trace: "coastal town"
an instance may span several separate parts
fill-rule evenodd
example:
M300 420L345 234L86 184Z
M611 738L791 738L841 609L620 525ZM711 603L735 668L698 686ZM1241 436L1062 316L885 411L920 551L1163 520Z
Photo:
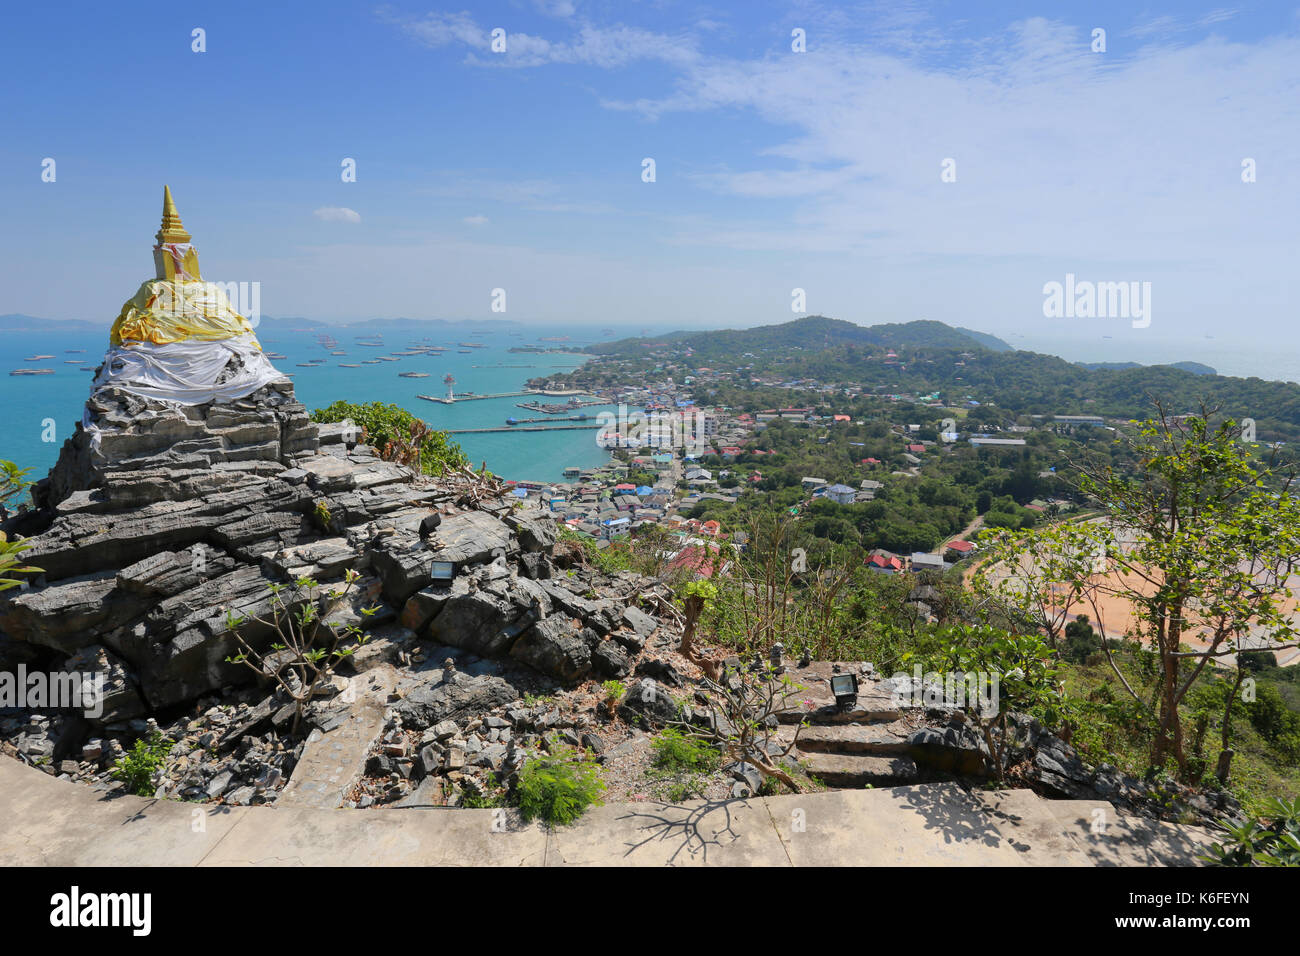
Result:
M763 438L777 424L798 448L814 449L831 444L862 420L848 411L868 403L888 429L887 449L842 464L829 461L822 472L799 476L800 499L788 509L794 517L818 502L845 507L873 502L891 482L920 477L932 465L959 449L998 452L1025 448L1034 431L1076 434L1113 431L1121 422L1108 423L1102 415L1068 414L1029 417L1026 424L978 424L972 419L959 429L955 423L986 404L966 394L951 405L938 393L874 390L862 385L753 375L750 368L726 370L673 363L673 350L665 347L650 354L655 363L641 375L619 368L628 384L596 386L603 360L562 378L534 380L528 386L553 392L576 385L587 389L585 406L618 409L598 416L597 442L610 450L610 461L596 468L567 467L563 482L512 480L515 495L531 506L549 511L560 523L601 549L650 528L662 529L669 566L704 578L727 570L728 564L715 556L729 543L744 547L745 527L699 514L713 507L728 508L765 494L764 476L786 457L783 448ZM923 550L871 549L865 566L884 575L923 570L943 572L978 552L979 517L966 528ZM703 398L742 380L763 390L790 393L808 405L734 408ZM1055 516L1078 510L1075 502L1047 495L1025 503L1027 511ZM879 360L886 367L905 364L894 349L880 349ZM935 433L934 419L947 420L952 429ZM959 355L958 363L976 358L970 352Z

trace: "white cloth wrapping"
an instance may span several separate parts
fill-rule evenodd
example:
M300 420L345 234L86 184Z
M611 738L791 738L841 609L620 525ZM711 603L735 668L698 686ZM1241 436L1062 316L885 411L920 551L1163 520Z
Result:
M218 341L190 341L162 344L136 342L108 349L102 367L92 384L91 393L110 385L146 398L182 405L198 405L215 401L228 402L244 397L272 382L289 380L263 354L254 336L247 335ZM91 423L88 408L83 418L83 425L91 434L93 450L99 447L99 430ZM230 360L238 355L243 366L218 384Z

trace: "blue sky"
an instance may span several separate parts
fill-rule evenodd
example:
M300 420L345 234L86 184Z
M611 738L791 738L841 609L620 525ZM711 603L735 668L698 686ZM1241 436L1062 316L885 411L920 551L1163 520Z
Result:
M334 320L402 316L488 319L493 288L507 290L507 319L620 326L739 326L789 320L792 288L805 288L808 310L864 323L931 318L1008 335L1045 328L1042 286L1069 273L1097 281L1151 281L1153 338L1225 334L1260 343L1294 335L1300 207L1300 7L1288 3L790 4L517 0L482 4L243 3L10 5L0 41L0 311L108 321L151 270L150 248L166 181L198 246L206 278L261 282L263 312ZM340 182L343 158L357 160L357 183ZM1256 160L1257 182L1241 182L1242 159ZM489 49L492 29L506 30L506 53ZM191 51L193 28L206 30L206 53ZM55 159L57 181L41 182L41 161ZM793 29L805 30L807 53L791 51ZM941 163L955 159L956 182L940 182ZM656 182L641 181L645 157L656 160ZM1106 30L1106 52L1091 50L1096 27Z

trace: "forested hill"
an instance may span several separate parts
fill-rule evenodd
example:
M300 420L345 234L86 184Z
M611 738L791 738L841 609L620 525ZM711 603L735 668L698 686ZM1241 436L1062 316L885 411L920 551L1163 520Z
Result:
M1132 419L1148 418L1158 397L1170 413L1197 412L1204 406L1234 420L1254 419L1260 441L1300 442L1300 384L1199 373L1165 365L1111 369L1087 367L1053 356L1023 351L1000 353L982 351L964 356L952 350L916 350L900 353L901 362L887 365L868 349L847 345L814 353L795 353L771 364L784 377L813 379L824 382L859 382L863 385L919 394L941 389L946 401L956 404L968 397L1019 414L1095 414Z
M923 320L904 323L890 323L866 327L822 316L810 316L785 323L740 330L681 331L654 338L627 339L590 346L587 351L597 354L643 354L645 350L664 344L690 348L698 357L740 355L746 352L805 350L818 351L841 345L877 346L887 348L947 348L961 350L987 349L1010 352L1013 347L991 335L951 327L941 322Z

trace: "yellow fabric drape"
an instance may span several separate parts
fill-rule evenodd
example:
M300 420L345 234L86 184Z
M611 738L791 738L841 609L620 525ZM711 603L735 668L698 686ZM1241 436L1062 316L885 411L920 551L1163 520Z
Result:
M236 312L219 285L203 281L173 281L152 279L143 283L133 297L124 304L111 330L110 342L115 346L133 342L147 342L161 344L189 341L213 341L253 334L253 328L246 318Z

